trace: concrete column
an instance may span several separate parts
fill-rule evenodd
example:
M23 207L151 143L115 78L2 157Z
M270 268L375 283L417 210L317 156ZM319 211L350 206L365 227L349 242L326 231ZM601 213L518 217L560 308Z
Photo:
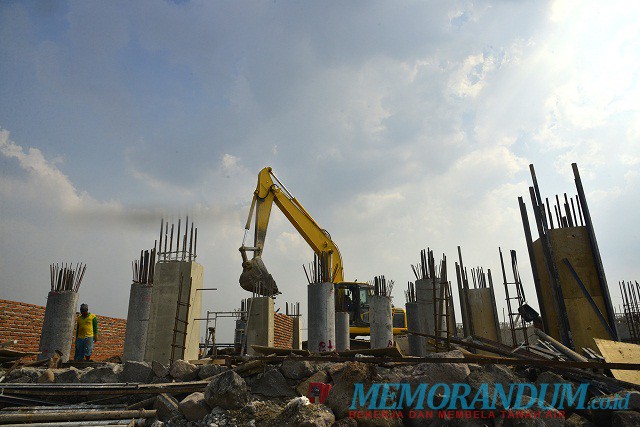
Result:
M421 324L421 320L418 303L406 303L406 307L408 328L411 331L421 332L422 329L426 329ZM409 352L410 355L420 357L426 357L427 353L427 338L421 336L409 334L408 336Z
M350 316L348 312L335 312L335 322L336 344L336 351L342 351L349 350L350 348L349 317Z
M433 335L435 331L433 293L433 279L420 279L415 282L416 294L416 298L418 306L419 324L420 329L419 332Z
M247 298L248 318L246 328L247 350L247 354L252 355L259 354L253 350L251 346L256 345L274 347L274 299L270 297Z
M51 291L48 295L41 335L40 339L38 360L46 359L53 356L56 349L62 353L62 362L68 361L70 357L69 353L75 340L75 317L78 298L78 293L71 291L55 292Z
M177 324L176 344L180 345L185 339L185 349L175 348L174 359L194 360L198 358L199 350L201 322L193 319L202 317L202 293L196 289L202 289L203 279L203 267L199 263L191 261L167 261L156 263L154 274L154 284L152 288L151 305L147 330L147 335L144 360L148 362L155 360L164 364L169 364L171 357L176 315L181 321ZM190 307L181 306L179 310L177 304L179 298L184 303L189 303ZM179 292L181 277L183 278L182 293L179 297ZM192 282L189 290L189 283L190 277Z
M294 349L302 349L302 320L301 316L296 316L292 318L293 322L293 326L292 347Z
M393 346L392 311L391 296L369 296L370 322L370 332L371 348L385 348Z
M124 361L143 361L144 357L151 304L152 286L147 284L132 283L130 290L130 294L124 343L123 358Z
M309 314L308 337L308 350L313 353L318 352L320 353L335 350L336 341L335 338L335 292L333 283L315 283L308 285L308 310Z

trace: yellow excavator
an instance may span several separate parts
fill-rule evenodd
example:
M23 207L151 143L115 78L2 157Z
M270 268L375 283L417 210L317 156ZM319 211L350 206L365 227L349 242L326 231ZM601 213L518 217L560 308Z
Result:
M336 288L336 293L342 301L347 301L346 308L350 315L350 333L352 337L370 335L368 316L369 312L368 298L371 292L371 285L365 283L344 281L342 260L338 247L332 240L328 232L321 227L317 223L300 203L289 192L273 173L269 166L259 172L257 185L253 198L245 230L244 238L240 250L243 262L243 270L239 282L243 289L261 295L274 295L279 293L276 283L261 259L273 202L277 206L309 245L317 256L325 262L329 275ZM406 334L407 328L406 313L404 309L393 307L393 334ZM249 247L244 244L255 212L254 246ZM246 252L253 252L251 259Z

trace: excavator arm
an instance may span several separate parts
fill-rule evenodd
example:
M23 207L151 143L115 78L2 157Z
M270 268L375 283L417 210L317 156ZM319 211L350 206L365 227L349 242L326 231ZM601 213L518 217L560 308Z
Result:
M277 287L272 277L268 272L261 258L273 203L277 206L318 256L328 261L330 268L330 276L333 282L343 282L343 270L342 259L337 246L331 239L326 230L322 229L298 201L286 189L273 173L269 166L260 171L257 184L245 229L245 238L240 249L243 261L243 271L240 278L240 284L243 289L262 295L278 294ZM245 245L246 237L255 213L254 245L250 247ZM250 259L246 252L254 252Z

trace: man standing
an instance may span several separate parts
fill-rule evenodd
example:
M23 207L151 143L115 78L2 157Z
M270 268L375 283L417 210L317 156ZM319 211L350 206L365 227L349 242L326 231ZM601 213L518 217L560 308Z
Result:
M97 317L93 314L89 313L88 309L88 305L83 303L80 307L80 315L77 316L76 345L74 361L82 361L84 356L84 360L89 361L91 356L94 344L97 340L98 328L98 324Z

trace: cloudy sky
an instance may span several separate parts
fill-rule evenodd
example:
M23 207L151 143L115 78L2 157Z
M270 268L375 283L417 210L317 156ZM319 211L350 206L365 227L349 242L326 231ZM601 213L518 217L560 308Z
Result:
M640 184L640 5L627 1L509 1L229 2L207 1L1 1L0 14L0 298L44 305L49 287L50 262L87 262L88 268L79 295L97 314L126 317L132 260L158 238L161 217L173 222L188 215L199 229L198 256L205 269L204 284L220 291L204 293L205 310L232 310L247 293L237 285L242 263L238 252L258 171L268 165L333 238L342 252L346 279L370 280L380 273L396 282L395 304L404 305L402 292L423 247L448 255L451 271L460 244L466 265L499 271L498 247L517 250L528 297L535 298L517 199L524 195L528 205L529 164L534 163L543 196L575 192L570 163L579 165L615 305L620 303L618 280L638 280ZM312 252L283 216L274 210L263 259L283 291L275 305L301 300L306 314L306 280L301 266L312 259ZM502 287L498 288L500 313L504 305Z

